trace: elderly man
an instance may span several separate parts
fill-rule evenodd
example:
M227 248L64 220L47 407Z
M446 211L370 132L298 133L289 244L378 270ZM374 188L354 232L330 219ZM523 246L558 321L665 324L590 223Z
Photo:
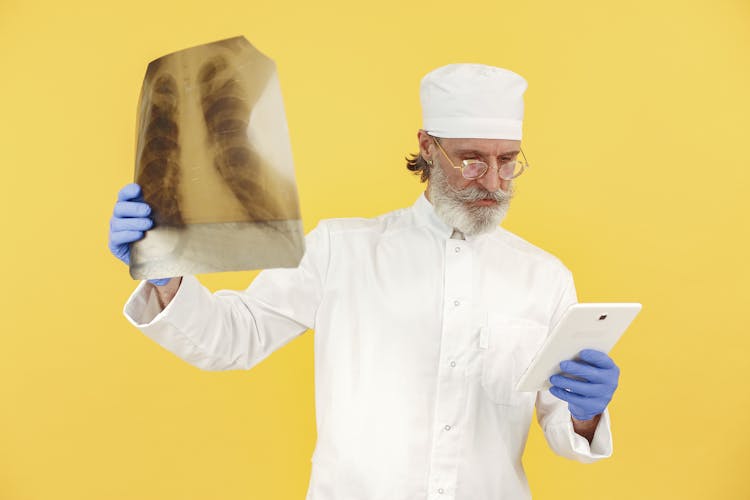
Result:
M246 290L210 292L192 276L140 283L123 310L129 321L149 337L190 363L205 370L248 369L308 329L316 329L314 339L317 435L307 499L321 500L516 499L530 497L521 461L534 406L548 444L557 454L587 463L611 455L611 438L607 406L617 385L619 370L609 357L599 351L582 351L579 360L564 360L549 392L520 393L513 386L550 329L577 298L571 273L557 258L499 227L512 196L514 179L527 168L520 143L525 79L508 70L476 64L453 64L431 71L421 82L423 129L418 131L419 154L410 156L407 166L427 182L427 189L412 206L371 219L335 219L322 221L306 237L306 252L297 269L265 269ZM151 226L148 206L138 201L139 187L131 184L122 189L111 224L110 249L127 263L129 245Z

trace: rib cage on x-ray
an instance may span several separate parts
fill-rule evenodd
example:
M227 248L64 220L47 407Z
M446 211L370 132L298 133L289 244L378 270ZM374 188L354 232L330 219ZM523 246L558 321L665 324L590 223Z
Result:
M154 216L156 224L165 224L179 227L184 225L180 208L180 198L179 187L181 175L179 161L179 128L176 120L178 111L178 91L175 78L168 74L162 74L155 80L151 90L150 108L147 115L149 120L145 133L145 144L140 160L141 170L136 182L141 185L144 198L151 206L158 207Z
M283 220L300 216L297 208L284 197L279 197L279 192L289 191L290 186L266 167L248 139L247 130L253 103L258 99L263 87L242 85L235 68L226 55L219 54L202 63L194 75L188 75L199 90L193 94L200 107L207 149L213 153L213 166L244 208L248 220L260 221ZM136 181L144 187L144 200L156 208L157 222L180 227L184 222L180 208L182 175L179 154L182 141L199 139L195 137L181 137L177 121L181 107L197 104L180 97L175 80L166 64L157 64L148 69L153 83L150 87L151 105L146 114L147 125L140 163L142 167ZM252 68L259 78L267 78L274 68L267 65ZM232 49L236 42L236 38L217 43Z
M171 259L212 259L211 253L232 254L232 250L215 247L217 231L251 230L249 224L254 224L252 244L265 239L300 256L301 224L285 120L274 63L255 49L242 36L174 53L151 62L147 70L141 95L135 181L142 186L144 200L152 207L156 227L147 234L155 245L157 235L161 235L162 254L166 245ZM155 246L147 252L145 242L140 245L140 263L135 264L136 269L164 259ZM259 227L277 236L259 237ZM284 134L286 142L278 140Z

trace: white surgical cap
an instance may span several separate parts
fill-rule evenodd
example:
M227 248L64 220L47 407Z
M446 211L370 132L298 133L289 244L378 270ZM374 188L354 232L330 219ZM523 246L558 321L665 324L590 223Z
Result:
M526 79L507 69L479 64L450 64L431 71L421 79L420 96L423 114L423 129L431 135L443 138L480 138L520 140L522 136L522 124L524 107L523 94L527 87Z

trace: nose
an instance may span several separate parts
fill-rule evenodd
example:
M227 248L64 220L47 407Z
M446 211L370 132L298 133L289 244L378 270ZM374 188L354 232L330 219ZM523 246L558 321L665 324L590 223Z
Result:
M507 189L501 185L504 183L507 185L508 181L503 180L499 178L498 173L498 167L500 166L495 163L489 165L487 171L478 181L486 190L492 193L496 192L500 187L505 190Z

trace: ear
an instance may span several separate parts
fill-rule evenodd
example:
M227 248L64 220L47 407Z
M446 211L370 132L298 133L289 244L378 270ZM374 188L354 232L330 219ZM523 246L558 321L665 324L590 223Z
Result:
M420 150L420 154L428 163L432 161L431 152L430 153L431 148L430 147L433 143L431 138L424 129L419 129L417 136Z

